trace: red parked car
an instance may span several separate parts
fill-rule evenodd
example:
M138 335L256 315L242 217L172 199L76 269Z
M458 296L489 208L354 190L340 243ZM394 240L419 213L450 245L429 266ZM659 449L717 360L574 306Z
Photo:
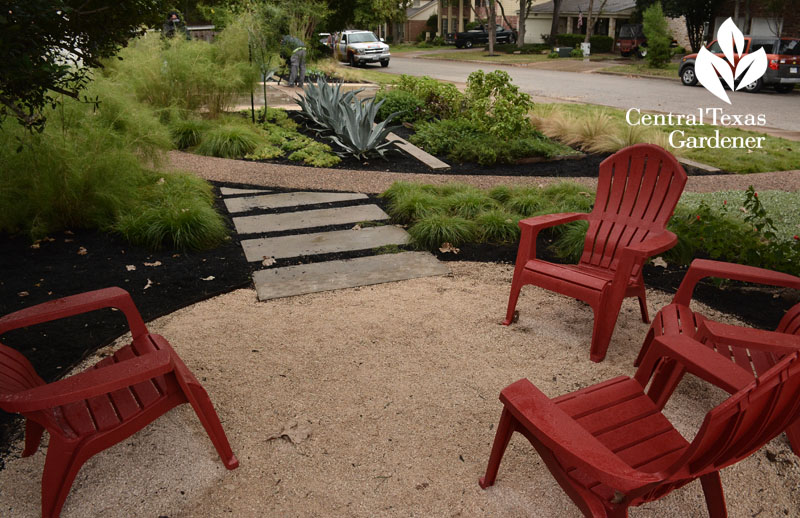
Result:
M621 27L617 40L617 46L622 56L626 57L634 53L640 58L644 58L647 53L647 46L642 24L626 24Z
M796 84L800 83L800 38L784 38L745 36L745 49L742 55L758 51L760 48L764 48L768 61L768 67L766 73L759 79L746 86L743 90L754 93L759 91L765 86L770 86L780 93L790 93ZM694 69L697 53L683 57L679 70L679 76L683 84L687 86L695 86L698 82ZM714 40L706 48L711 52L724 58L722 51L718 42Z

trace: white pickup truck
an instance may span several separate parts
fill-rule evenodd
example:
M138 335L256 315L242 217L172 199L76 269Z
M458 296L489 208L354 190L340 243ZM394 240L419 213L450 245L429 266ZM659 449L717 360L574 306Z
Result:
M388 67L390 58L389 45L385 44L370 31L348 30L338 34L334 42L333 49L334 57L340 61L347 62L352 66L359 66L368 63L380 62L382 67Z

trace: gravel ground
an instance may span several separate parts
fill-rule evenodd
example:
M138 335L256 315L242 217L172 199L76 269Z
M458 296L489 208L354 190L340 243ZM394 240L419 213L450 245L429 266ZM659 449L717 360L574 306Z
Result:
M494 488L481 491L476 483L485 468L501 408L497 396L504 386L526 376L551 397L634 370L632 365L648 326L640 322L636 300L626 300L606 361L596 365L587 358L592 322L591 310L582 303L535 288L525 288L519 303L520 321L511 327L500 326L513 268L509 266L475 263L450 263L453 275L281 299L259 304L252 290L239 290L177 311L149 324L152 331L165 335L210 393L241 465L236 471L226 472L188 405L169 413L130 439L92 458L79 473L62 516L188 517L345 516L576 517L580 515L521 435L513 438ZM722 473L730 517L797 516L800 511L800 465L782 435L761 451ZM38 517L40 478L45 456L41 450L29 459L11 458L0 475L0 516ZM686 379L667 407L667 414L686 437L692 437L707 410L722 396L699 381ZM630 511L632 517L705 516L700 484L695 482L661 500ZM669 295L653 291L647 294L651 311L669 302ZM707 309L712 318L727 319Z
M175 169L190 171L209 180L299 189L308 189L354 191L369 193L380 193L397 181L406 181L435 184L458 182L485 188L501 185L535 185L552 183L567 180L593 186L597 183L593 178L567 178L490 176L472 176L425 174L425 167L421 164L419 174L362 171L348 171L298 166L290 166L206 157L172 150L169 154L170 165ZM793 191L800 190L800 170L742 175L690 176L686 186L686 191L709 192L720 190L745 189L751 184L758 190L780 190Z

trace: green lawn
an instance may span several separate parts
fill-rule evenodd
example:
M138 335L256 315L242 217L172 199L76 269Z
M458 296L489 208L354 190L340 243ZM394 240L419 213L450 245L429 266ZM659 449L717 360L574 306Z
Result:
M619 65L614 65L603 69L603 71L625 74L634 75L651 76L667 78L679 80L678 71L679 63L670 63L664 68L650 68L643 62L638 63Z
M327 58L312 64L314 68L321 70L330 75L334 75L340 78L346 82L370 82L378 84L390 84L397 81L397 75L384 72L382 67L374 65L370 66L353 68L343 63L340 63L331 58ZM391 67L391 61L389 66Z

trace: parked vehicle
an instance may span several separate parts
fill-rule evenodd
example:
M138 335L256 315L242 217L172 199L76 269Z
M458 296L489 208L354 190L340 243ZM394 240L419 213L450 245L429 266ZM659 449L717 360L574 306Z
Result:
M334 44L334 57L340 61L347 62L352 66L360 66L370 63L380 62L382 67L388 67L390 58L389 45L385 44L382 39L377 38L371 31L351 30L347 30L337 34Z
M468 31L455 33L454 41L456 48L471 48L477 44L488 43L489 39L489 28L482 25L474 29ZM499 25L496 26L495 42L500 43L514 43L516 39L514 32Z
M785 38L745 36L745 49L742 56L763 48L767 56L768 66L766 73L759 79L746 86L744 90L753 93L760 91L764 86L771 86L779 93L790 93L796 84L800 83L800 38ZM679 68L679 76L683 84L687 86L695 86L698 82L695 72L696 53L684 57ZM721 47L715 39L706 48L725 60Z
M622 56L627 57L634 53L640 58L644 58L647 53L647 47L646 38L643 32L643 24L627 24L621 26L616 45Z

